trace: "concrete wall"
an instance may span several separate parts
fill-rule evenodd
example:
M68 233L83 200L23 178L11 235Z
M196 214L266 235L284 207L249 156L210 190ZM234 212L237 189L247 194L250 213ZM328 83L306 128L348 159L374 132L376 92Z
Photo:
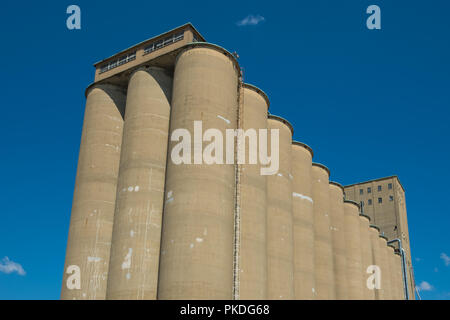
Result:
M122 139L123 123L123 117L125 106L125 89L110 85L97 85L89 90L87 96L78 164L67 247L61 295L61 299L105 299L106 292L116 193ZM71 274L76 275L76 270L69 269L70 265L79 268L80 280L81 284L80 289L69 289L67 285L68 278Z
M402 259L400 254L396 252L394 256L394 271L396 275L395 278L397 290L397 299L400 300L405 300L404 285L403 281L402 264Z
M382 259L381 253L382 251L380 246L379 237L379 228L373 225L370 225L369 231L372 251L372 255L373 265L378 267L381 272L382 272ZM379 288L375 287L374 291L375 293L375 299L378 300L383 300L385 299L384 290L384 286L382 282L380 281L379 285L381 286ZM383 272L380 276L383 277Z
M364 280L362 270L362 260L361 237L360 232L359 209L358 205L354 202L350 201L345 201L344 205L345 217L345 245L347 260L346 268L347 266L348 294L348 299L353 300L359 300L364 299Z
M397 280L396 278L397 274L395 268L395 250L393 246L389 245L386 248L388 260L388 268L389 272L388 276L390 292L391 294L390 299L393 300L397 300L398 298L398 291Z
M280 299L285 300L294 299L294 283L293 240L292 193L291 157L292 131L290 125L288 125L280 118L269 115L268 122L268 128L271 130L279 130L279 143L280 157L278 173L267 176L267 273L268 271L267 284L268 286L267 293L267 299ZM272 141L268 139L269 146Z
M161 235L161 224L163 209L167 151L172 83L171 75L162 69L155 68L137 70L130 79L128 88L122 149L119 176L109 272L107 299L156 299Z
M315 287L316 299L321 300L334 300L336 297L333 260L332 240L330 228L330 203L329 180L329 170L322 164L312 163L312 193L314 204L314 245Z
M233 238L235 191L235 165L223 164L178 164L168 161L167 169L158 294L158 299L231 299L233 283ZM175 68L170 125L170 133L179 128L194 132L194 121L202 120L203 132L210 128L218 129L225 136L225 129L235 129L237 125L238 71L235 61L215 47L193 47L180 53ZM177 143L169 142L169 156ZM205 148L208 143L199 142L193 149L197 150L201 143Z
M345 232L344 193L343 195L344 190L342 186L335 182L330 182L330 228L332 239L333 261L334 275L335 279L336 299L340 300L344 300L348 299L348 285L349 283L347 277L347 258L345 240Z
M260 170L261 166L258 161L256 165L248 162L250 139L245 140L247 162L242 165L240 184L240 206L241 215L240 228L240 234L239 265L240 269L239 276L239 299L267 299L267 294L267 217L266 213L267 203L267 176L261 175ZM243 105L241 126L244 130L253 129L267 129L267 119L268 101L266 96L258 89L250 85L244 85L243 89Z
M292 145L292 174L293 178L292 187L293 236L294 244L294 285L295 299L304 300L313 300L315 297L314 254L314 221L313 210L312 187L312 160L313 154L312 149L302 143L294 141Z
M360 214L359 216L360 228L360 239L362 270L363 292L365 300L375 300L375 290L371 290L367 285L367 281L370 275L367 271L370 266L374 265L374 262L372 254L372 247L371 245L369 228L370 224L370 217Z
M378 264L381 269L381 290L383 293L384 300L392 300L391 284L390 280L389 259L387 245L387 241L385 237L380 235L378 240L379 244L380 252L380 259Z

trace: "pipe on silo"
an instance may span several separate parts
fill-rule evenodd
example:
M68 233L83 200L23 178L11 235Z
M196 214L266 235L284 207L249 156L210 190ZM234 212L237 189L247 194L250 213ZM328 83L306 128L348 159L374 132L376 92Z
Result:
M125 106L125 89L109 84L98 84L87 89L87 96L78 164L65 262L61 299L105 299L107 282L116 193L122 139L123 123L123 117ZM80 285L78 290L77 274L79 275Z
M172 86L172 77L164 69L153 67L137 69L131 76L128 87L119 176L112 242L107 293L107 299L113 299L152 300L156 299L157 289L162 217L163 207L170 111L170 102Z
M364 293L363 291L365 282L362 271L362 258L361 239L360 230L359 205L355 202L347 200L344 202L345 218L345 240L347 259L347 265L348 293L348 299L353 300L360 300L364 299Z
M313 209L312 188L311 184L312 176L312 165L313 151L308 145L293 140L291 153L292 155L292 174L293 178L292 185L292 201L293 223L294 255L294 291L296 300L312 300L315 298L314 291L315 286L314 281L314 222Z
M267 224L266 210L267 202L267 188L266 184L267 176L261 174L260 170L261 166L259 161L255 164L249 164L249 147L251 143L257 143L252 147L258 148L258 142L253 141L249 138L245 139L246 161L241 166L240 191L240 205L241 215L240 228L241 234L240 239L239 260L239 298L243 300L253 299L251 300L267 299L267 238L266 234ZM242 127L243 130L255 130L257 138L259 129L267 129L267 112L269 105L269 101L266 95L260 89L245 83L241 89L243 93Z
M267 292L268 299L275 300L279 299L286 300L294 299L293 259L292 190L291 157L291 147L293 131L292 126L285 119L272 115L268 115L268 127L270 132L268 134L268 145L271 146L271 130L279 130L279 171L267 176L267 267L268 277L267 283L268 287Z
M387 238L384 236L380 234L378 239L380 247L380 255L381 259L380 262L380 266L382 274L381 281L381 286L382 284L381 290L383 293L384 300L390 300L392 299L390 283L388 255L387 242Z
M336 300L335 286L333 260L333 255L331 239L330 220L330 204L329 177L330 173L328 168L321 164L312 163L312 196L314 203L313 207L314 219L314 255L315 277L315 299L322 300Z
M363 292L365 300L375 300L375 290L371 290L367 285L367 282L369 275L367 272L369 266L374 265L372 253L372 245L371 245L369 229L370 223L370 217L361 213L359 216L360 226L360 234L361 254L362 258Z
M334 182L329 182L330 194L330 227L332 239L333 262L335 282L336 298L338 300L348 300L348 285L346 264L347 254L346 256L345 232L344 224L345 226L344 199L344 189L341 184Z
M408 300L410 299L409 294L410 291L408 285L407 272L406 257L406 253L404 249L402 244L402 240L399 238L397 238L392 240L388 241L388 244L392 244L396 242L398 243L399 253L401 254L402 270L402 277L404 293L403 294L403 299ZM412 297L413 301L416 297Z
M174 147L182 143L183 137L179 141L170 141L169 146L165 194L158 290L158 299L232 299L233 283L233 256L235 185L235 164L214 164L204 163L201 154L196 158L194 154L212 144L212 141L195 143L189 142L192 152L190 159L192 164L181 163L177 165L172 156ZM225 138L227 129L235 130L237 126L238 102L238 78L240 74L239 65L233 56L223 48L207 43L193 43L184 47L177 57L174 74L171 110L170 129L171 136L177 129L186 129L195 140L194 121L202 121L202 131L217 129Z

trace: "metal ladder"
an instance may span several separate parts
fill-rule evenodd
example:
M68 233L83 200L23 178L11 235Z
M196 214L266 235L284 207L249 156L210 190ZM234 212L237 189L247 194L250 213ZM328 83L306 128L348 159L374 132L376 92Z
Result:
M233 260L233 300L239 300L240 290L240 216L241 196L240 192L241 176L241 164L238 164L238 152L240 148L240 140L238 137L235 147L235 193L234 228L234 237ZM243 72L241 69L241 76L239 77L238 90L237 128L242 130L243 126L244 93L243 86Z

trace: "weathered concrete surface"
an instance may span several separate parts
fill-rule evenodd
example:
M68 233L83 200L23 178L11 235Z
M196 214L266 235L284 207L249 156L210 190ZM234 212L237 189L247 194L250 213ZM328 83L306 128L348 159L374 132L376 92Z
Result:
M368 277L371 275L367 273L367 268L372 265L374 265L372 254L372 248L370 238L369 228L370 224L370 217L360 214L359 218L360 226L360 236L361 250L362 262L363 288L364 300L375 300L375 290L368 289L367 282Z
M381 282L381 290L383 293L383 300L392 300L390 281L388 258L388 256L387 241L385 237L381 236L379 236L378 243L379 241L380 255L380 261L379 265L381 269L381 275L382 273Z
M403 281L402 262L401 254L397 253L394 256L394 263L395 261L394 267L395 271L394 271L396 275L395 278L397 290L397 299L400 300L405 300L404 287Z
M246 139L245 143L246 151L246 162L241 167L240 193L241 197L240 246L239 252L240 256L239 271L239 277L240 281L239 290L239 298L243 300L250 299L267 299L267 238L266 234L267 226L267 218L266 214L267 200L267 188L266 184L267 176L261 175L260 171L261 165L259 161L255 165L248 162L250 139ZM244 130L255 129L257 133L259 129L267 129L267 117L268 103L264 94L255 87L248 85L244 85L243 89L243 106L241 123ZM255 142L257 147L258 141Z
M157 68L142 68L132 74L128 88L123 138L114 224L107 294L107 299L156 299L157 289L162 217L163 208L167 150L172 82L171 76L161 69Z
M344 205L344 191L342 186L334 182L330 182L329 186L330 188L330 227L332 239L333 259L333 264L335 281L336 297L337 300L344 300L348 299L348 287L346 263L347 256L346 253L344 220L345 222Z
M360 231L359 208L357 204L351 201L345 201L344 205L345 213L345 240L347 259L347 268L348 290L348 299L353 300L359 300L364 299L363 286L364 288L364 281L362 271L362 255Z
M373 225L370 225L369 230L370 238L371 242L372 252L373 265L380 267L380 271L382 271L381 268L382 261L380 244L379 241L379 228ZM380 289L376 288L374 289L376 300L384 300L384 288L382 282ZM383 277L383 274L381 274L381 277Z
M294 299L293 254L293 247L292 191L291 158L292 131L290 126L281 119L270 115L268 121L268 127L270 130L279 129L279 170L276 174L267 176L267 248L268 270L268 299L279 300L277 299L285 300Z
M123 115L125 107L125 97L123 89L112 85L98 85L88 90L79 157L72 209L61 295L61 299L105 299L106 291L115 202L122 139L123 121ZM66 273L70 265L79 267L81 284L80 289L74 289L70 290L67 286L67 280L70 275Z
M314 242L315 252L314 256L315 274L315 287L316 299L321 300L332 300L336 299L333 259L332 243L330 225L330 205L329 182L329 170L322 164L312 163L312 192L314 204L314 232L315 238Z
M298 142L293 142L292 147L292 173L293 177L292 188L293 233L294 245L294 285L295 299L300 300L311 300L315 298L314 289L315 291L314 272L314 224L312 190L311 182L312 178L312 150L307 146Z
M389 270L388 275L389 284L390 292L390 299L393 300L397 300L398 298L398 294L397 289L398 289L396 281L395 264L395 248L389 245L388 245L386 249L387 253L388 269Z
M233 164L176 164L169 158L167 168L165 200L162 235L158 299L231 299L233 284L233 245L235 186L235 168ZM202 44L184 51L178 56L175 68L170 133L179 128L186 129L193 135L194 121L202 121L203 132L210 128L218 129L225 138L225 129L236 129L237 123L238 79L239 69L232 56L214 46ZM169 145L169 157L173 149L180 142L172 141ZM205 142L203 148L211 143Z

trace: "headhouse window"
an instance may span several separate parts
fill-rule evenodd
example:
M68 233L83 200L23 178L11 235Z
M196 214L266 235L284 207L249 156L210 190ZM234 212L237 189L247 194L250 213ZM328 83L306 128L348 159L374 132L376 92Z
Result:
M122 65L136 59L136 51L130 53L120 57L119 58L108 63L104 65L100 68L100 73L103 73Z
M172 44L181 40L183 40L184 36L184 31L178 33L176 33L170 36L152 43L148 45L144 48L144 54L147 54L167 46Z

